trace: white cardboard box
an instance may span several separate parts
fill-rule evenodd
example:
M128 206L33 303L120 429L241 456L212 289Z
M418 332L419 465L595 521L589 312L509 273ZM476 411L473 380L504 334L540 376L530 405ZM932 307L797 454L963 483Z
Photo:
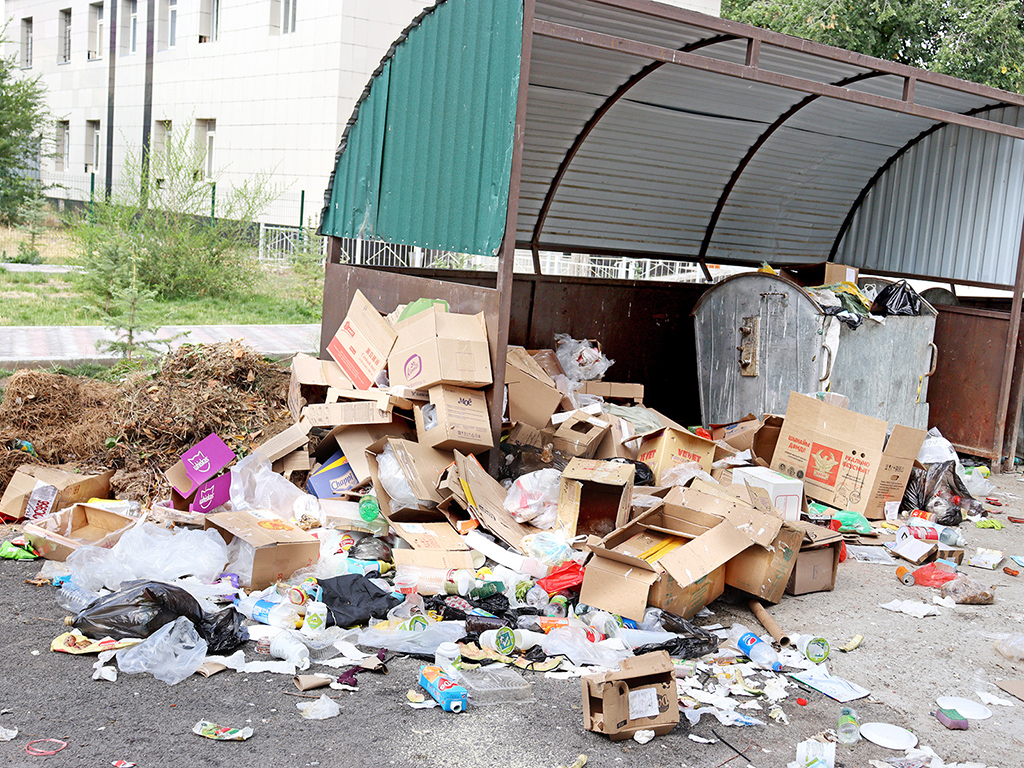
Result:
M733 483L741 485L748 483L752 486L766 489L770 495L772 503L778 511L784 515L788 521L799 521L803 502L803 482L768 468L759 466L751 467L738 467L733 469Z

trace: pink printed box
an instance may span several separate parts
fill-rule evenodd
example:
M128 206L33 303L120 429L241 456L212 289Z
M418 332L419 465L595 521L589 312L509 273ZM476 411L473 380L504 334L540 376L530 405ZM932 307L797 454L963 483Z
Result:
M165 475L172 486L172 502L175 509L197 512L206 512L217 508L230 499L230 473L219 473L237 457L217 434L211 434L182 454L180 461L166 471Z

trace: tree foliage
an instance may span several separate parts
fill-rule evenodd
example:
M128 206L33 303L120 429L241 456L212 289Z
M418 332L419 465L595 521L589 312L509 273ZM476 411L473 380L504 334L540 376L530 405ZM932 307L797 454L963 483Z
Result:
M10 223L18 220L17 211L33 193L33 188L37 183L33 176L38 167L42 139L51 121L45 100L46 90L39 78L24 77L15 56L2 54L8 44L4 28L0 28L0 223Z
M820 42L1017 92L1024 91L1024 4L1019 0L864 0L722 0L723 17Z

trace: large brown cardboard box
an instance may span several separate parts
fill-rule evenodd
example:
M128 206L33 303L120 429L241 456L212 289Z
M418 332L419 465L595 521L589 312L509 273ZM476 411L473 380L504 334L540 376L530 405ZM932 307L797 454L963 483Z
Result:
M261 589L291 576L295 571L316 563L319 557L319 541L308 533L281 519L271 510L251 510L214 513L206 516L204 523L205 529L216 529L228 544L237 536L255 548L252 576L249 583L244 585L252 589Z
M43 558L62 562L82 545L90 545L105 548L111 548L126 531L135 525L138 520L89 504L79 503L24 525L23 532L27 540Z
M604 537L627 522L629 515L635 471L633 465L599 460L573 458L563 472L560 481L557 520L557 526L569 538L580 535Z
M415 408L415 419L418 441L423 445L442 450L458 450L468 453L477 453L493 448L493 439L486 399L481 391L446 385L439 385L429 389L430 404L426 406ZM427 430L427 411L433 409L433 426Z
M70 467L46 467L31 465L23 465L17 469L0 500L0 517L16 521L23 518L31 520L61 510L75 503L93 498L108 498L110 491L110 481L116 470L108 470L99 474L89 474L72 471ZM32 499L32 511L26 508Z
M795 565L786 588L786 594L796 595L824 591L830 591L834 589L843 540L841 533L803 521L797 524L803 535L801 547L797 555Z
M887 425L885 421L826 404L814 398L792 392L771 463L772 469L802 480L808 497L838 508L859 512L871 519L884 519L886 504L899 504L903 497L912 467L925 436L922 430L896 425L886 441Z
M386 365L397 336L396 332L380 313L361 292L356 290L348 312L326 350L339 365L344 374L356 389L369 390Z
M697 462L705 472L710 473L716 450L716 445L713 441L702 438L688 431L671 427L665 427L645 434L639 438L638 460L647 464L654 473L656 482L661 483L665 472L676 465L688 462Z
M440 384L448 384L476 389L482 388L492 383L492 375L485 319L483 313L472 315L449 313L435 306L397 324L398 336L388 360L389 380L391 384L422 390Z
M726 566L725 577L726 584L769 603L776 604L782 599L796 565L804 531L789 522L783 524L771 545L767 548L754 545L732 558Z
M287 404L293 417L297 420L307 404L326 402L327 393L329 388L353 389L352 385L338 364L332 360L321 360L299 352L292 360Z
M568 456L587 458L592 458L606 435L611 429L610 423L604 419L589 415L581 411L576 411L559 424L551 439L554 449ZM544 435L549 431L544 430Z
M644 385L633 383L625 383L602 381L584 381L578 391L581 394L588 394L602 397L606 402L616 402L631 405L643 406Z
M391 523L406 522L444 521L445 515L433 508L444 499L437 488L441 475L453 461L453 455L412 441L386 437L379 440L367 448L365 453L381 512ZM379 478L379 458L390 444L399 469L412 491L417 501L427 503L414 509L393 509L391 497Z
M825 270L823 285L829 285L840 282L849 282L856 285L858 280L859 272L858 268L831 262L826 262L824 266Z
M539 430L545 428L561 402L562 396L551 378L537 362L521 347L509 346L506 362L506 383L508 394L509 421L524 423Z
M664 735L673 730L680 720L673 661L666 651L658 651L626 659L620 662L619 670L581 677L584 727L588 730L607 734L613 742L631 738L639 730L652 730L657 735Z

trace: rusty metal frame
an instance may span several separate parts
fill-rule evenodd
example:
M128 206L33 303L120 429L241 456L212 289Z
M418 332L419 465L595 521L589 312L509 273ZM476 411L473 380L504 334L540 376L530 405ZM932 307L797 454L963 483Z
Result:
M1021 324L1021 312L1024 305L1024 221L1022 221L1021 236L1019 245L1014 293L1010 313L1007 343L997 414L995 448L1003 454L997 458L1003 464L1003 470L1012 469L1015 452L1016 436L1020 418L1020 408L1024 378L1024 352L1018 347L1018 340ZM1007 456L1006 449L1008 437L1012 441L1013 449ZM1012 399L1016 404L1011 418L1009 412ZM1007 430L1007 420L1009 416L1013 429Z

